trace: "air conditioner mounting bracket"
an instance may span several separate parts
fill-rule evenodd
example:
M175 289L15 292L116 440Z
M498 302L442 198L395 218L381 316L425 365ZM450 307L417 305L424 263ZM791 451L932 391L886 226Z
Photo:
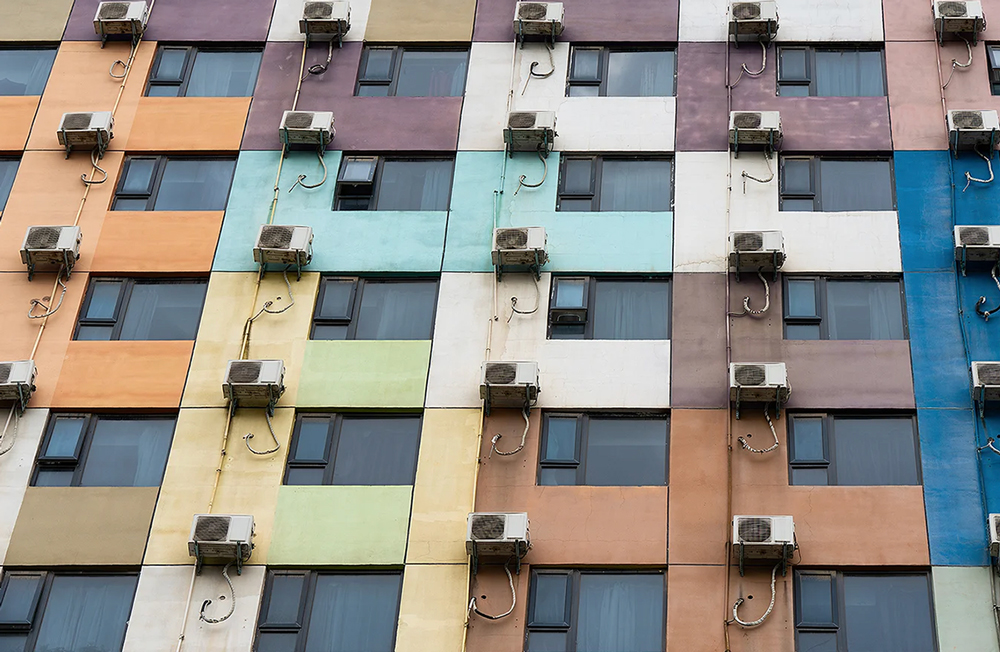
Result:
M772 254L773 265L774 269L773 274L773 282L777 283L778 279L779 265L779 252L775 250ZM740 281L741 270L740 259L741 252L735 251L736 256L735 279L738 284Z
M311 36L310 32L308 28L308 23L312 20L303 16L302 21L306 23L307 25L305 36L305 45L307 49L311 44ZM340 30L338 24L338 30L336 35L336 39L330 39L336 41L338 45L338 49L343 47L343 41L344 33Z
M131 22L132 29L131 38L132 47L134 48L143 34L144 29L136 29L137 21L133 20ZM101 39L101 48L103 49L106 43L108 34L104 30L103 23L100 23L101 33L100 31Z
M103 139L102 133L99 129L97 132L97 143L96 147L98 160L102 159L107 149L109 142ZM65 128L61 128L59 131L62 135L64 146L66 160L70 157L72 150L72 146L67 136Z
M519 48L523 48L524 41L523 20L518 19L516 33ZM554 48L556 35L555 30L555 26L558 22L553 20L552 22L552 28L546 37L547 45Z
M486 396L484 399L484 413L486 417L490 416L492 406L491 404L489 388L489 383L486 383L487 389ZM531 407L530 390L530 386L526 384L524 388L525 395L523 411L529 412Z
M783 577L787 575L788 561L794 553L795 548L795 544L786 543L782 544L781 569ZM739 574L743 578L745 570L745 556L744 552L745 544L742 540L738 545Z
M65 273L67 281L70 277L74 262L70 257L68 250L63 250L62 254L63 256L63 264L62 268L58 273L66 272ZM32 280L35 272L35 266L32 262L27 265L28 271L28 278L29 282Z
M279 397L277 397L271 392L268 403L265 407L268 416L273 417L274 415L275 407ZM238 401L233 397L230 389L229 398L230 403L229 408L231 417L236 415L235 413L239 406Z
M20 383L16 385L17 393L17 397L13 402L13 409L16 409L18 417L23 416L30 398L31 394L35 389L34 384L29 387Z
M736 396L734 404L735 419L740 420L741 386L737 385L736 388ZM781 400L775 400L775 418L780 420ZM776 398L780 398L780 390L779 392Z
M776 37L777 25L774 21L768 20L767 23L767 32L763 34L759 35L759 40L766 45L770 44ZM733 33L731 36L736 48L739 49L740 45L738 34Z
M775 132L773 129L769 131L769 142L765 145L764 154L766 158L770 159L772 155L777 149L778 142L775 136ZM734 158L739 158L739 136L740 130L738 127L734 127L734 142L732 146L734 154Z
M990 140L988 151L990 160L992 160L994 152L1000 140L1000 132L996 129L991 129ZM954 158L957 159L959 154L957 139L959 134L953 131L949 133L949 147Z
M499 262L495 265L495 269L497 278L497 282L502 282L504 272L520 271L526 267L526 271L533 273L536 281L540 281L541 274L540 269L542 263L539 258L539 252L535 249L534 254L535 262L527 266L513 265L506 266Z
M196 575L200 575L204 562L204 558L200 550L197 540L194 544L196 563ZM243 559L242 550L239 550L235 561L237 576L242 574Z
M296 281L300 281L301 277L303 264L301 258L302 254L301 252L296 255L296 261L294 265L296 272ZM258 274L258 281L263 280L266 272L267 263L259 263Z

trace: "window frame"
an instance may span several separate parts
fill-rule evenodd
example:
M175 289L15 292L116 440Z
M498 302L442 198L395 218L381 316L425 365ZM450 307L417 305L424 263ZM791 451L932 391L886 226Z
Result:
M671 154L653 154L647 155L604 153L600 154L588 153L567 153L560 154L559 167L559 176L557 188L556 211L569 213L578 212L640 212L647 213L670 212L674 211L674 181L676 173L676 157ZM670 161L670 176L668 188L668 199L669 209L665 211L617 211L605 210L601 208L601 189L603 177L603 164L605 160L616 161ZM566 177L566 168L569 161L591 160L591 193L569 193L565 191ZM585 211L563 210L562 203L564 199L575 200L582 200L591 199L591 210Z
M830 339L829 330L827 285L828 281L860 281L883 282L894 281L898 284L900 296L902 331L903 338L896 340L859 340L863 341L909 341L910 337L903 275L882 274L876 275L852 275L782 274L782 305L783 339L788 340L787 329L788 325L819 325L820 336L814 340L800 340L804 341L852 341ZM790 315L789 288L789 281L809 280L815 282L816 315L810 316Z
M986 51L987 73L992 95L1000 95L1000 64L994 64L994 52L997 52L997 59L1000 60L1000 43L996 42L986 43Z
M426 276L404 277L380 277L355 275L323 274L320 279L316 302L313 309L310 332L310 340L315 340L316 326L347 326L347 331L343 340L348 341L356 341L356 336L360 307L365 284L370 282L379 284L417 282L429 282L433 281L436 285L436 289L432 314L431 334L429 339L433 339L434 331L436 324L436 310L440 296L440 277ZM335 281L354 281L350 302L350 316L346 319L317 317L317 310L323 305L328 282ZM390 340L360 340L364 341L392 341ZM321 341L341 341L339 340L317 340Z
M471 49L457 44L451 46L434 44L430 45L413 44L399 45L376 43L371 44L365 43L361 54L354 92L354 97L396 97L397 90L403 58L406 51L425 52L462 52L467 54L465 75L463 82L463 91L460 95L438 96L405 96L418 98L439 97L464 97L467 86ZM364 78L369 58L369 53L373 50L388 50L392 51L392 57L388 79ZM360 91L363 86L383 86L388 88L386 96L371 96L361 95Z
M639 97L676 97L677 91L677 46L666 45L643 47L637 44L629 45L607 46L588 44L572 45L570 49L565 92L565 97L591 97L570 95L572 87L598 87L598 97L608 97L610 54L635 52L639 53L672 52L673 58L672 94L665 95L635 96ZM584 51L597 51L599 59L597 80L577 79L573 78L575 60L574 55L577 50ZM614 97L633 97L631 96L610 96Z
M201 162L218 161L234 162L234 167L225 194L227 201L235 178L235 158L222 156L181 156L149 154L126 155L112 200L111 211L117 211L150 212L155 211L155 206L161 187L162 179L169 161L197 161ZM123 191L132 163L136 160L154 160L154 168L145 193L127 193ZM117 209L118 199L139 200L146 199L146 206L142 209ZM214 211L218 209L191 209L195 211Z
M655 341L670 341L672 333L673 287L672 275L643 274L639 275L604 275L552 274L550 284L547 311L546 339L567 340L594 340L594 330L596 321L594 312L596 305L598 285L602 282L632 282L636 283L665 282L667 286L668 300L668 313L666 317L666 337ZM571 281L585 281L584 305L582 309L586 311L583 337L553 337L553 327L560 325L553 322L553 312L561 310L571 310L576 309L571 307L559 307L555 305L558 282L562 280ZM597 341L643 341L622 339L608 340L601 339Z
M857 43L833 45L812 45L801 43L781 43L776 54L777 65L776 78L776 96L783 97L806 97L794 95L782 95L781 90L783 86L808 87L808 97L847 97L851 98L868 97L887 97L887 76L885 48L863 43ZM882 96L817 96L817 89L815 57L817 52L877 52L881 54L882 90ZM805 60L806 78L790 78L783 81L782 76L782 55L785 50L801 50L805 52Z
M896 191L894 158L892 154L882 155L875 153L852 154L848 153L822 154L800 153L791 153L787 155L781 155L779 162L779 203L778 210L782 212L841 212L839 211L826 211L822 206L822 175L820 171L820 162L825 161L858 162L887 162L889 170L889 183L892 200L892 207L885 209L857 209L847 212L882 212L898 210L898 199ZM785 191L785 164L787 160L800 161L809 160L809 170L811 193L794 193ZM813 209L809 211L797 211L793 209L786 209L784 205L786 200L809 200L813 200Z
M62 41L58 41L54 43L48 42L33 43L29 42L11 42L0 44L0 52L5 51L50 50L54 52L51 64L46 74L41 93L36 94L9 95L0 93L0 97L41 97L47 87L47 83L59 52Z
M428 212L447 212L450 208L454 184L455 162L455 157L426 155L418 155L387 156L379 154L358 154L345 152L342 157L336 180L334 196L331 210L337 212L352 212L375 211L380 210L378 206L381 190L384 166L388 162L408 162L412 163L427 162L439 162L446 161L451 163L451 172L448 184L447 208L430 211L423 209L386 209L396 211L400 210ZM372 174L372 179L370 183L350 182L342 179L349 161L375 158L375 168ZM371 185L371 191L368 209L343 209L338 206L342 197L359 197L363 195L343 194L343 187L354 185Z
M177 98L186 97L187 90L198 54L203 51L207 52L258 53L263 57L263 48L248 44L229 44L216 47L212 45L204 46L200 45L166 44L159 44L150 69L143 96L150 97L149 93L152 86L173 87L178 87ZM163 50L185 50L185 59L181 71L179 81L161 81L155 78L163 55ZM209 97L253 97L253 88L250 95L231 96L227 95L215 95ZM260 67L261 61L258 61L258 79ZM172 96L153 96L157 97L174 97Z
M73 340L77 341L81 326L113 326L109 339L99 341L121 341L120 337L124 324L124 317L135 285L140 284L147 285L174 284L202 284L206 286L206 302L208 279L203 277L156 278L136 277L114 277L90 276L73 332ZM121 282L113 319L86 318L91 304L96 283L110 281ZM194 325L194 329L197 333L204 310L205 301L203 301L198 323ZM152 340L123 340L127 341L154 341Z
M0 194L0 215L4 211L6 204L9 200L10 194L13 189L13 183L15 182L17 173L20 167L21 157L19 156L0 155L0 164L9 163L14 163L14 176L11 180L11 188L4 194ZM2 186L0 186L0 192L2 192Z

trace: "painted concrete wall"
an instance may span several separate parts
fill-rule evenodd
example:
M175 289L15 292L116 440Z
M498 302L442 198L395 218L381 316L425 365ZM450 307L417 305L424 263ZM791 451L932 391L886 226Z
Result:
M193 4L187 0L157 0L150 14L144 37L151 40L190 41L265 41L275 0L225 0L204 4ZM69 41L83 41L100 39L94 32L93 21L100 0L75 0L63 38Z
M364 39L374 42L413 41L434 41L443 42L470 41L472 34L476 3L472 0L442 0L432 3L413 3L406 0L372 0Z
M799 0L791 2L782 2L779 8L779 28L777 36L778 41L796 42L803 41L837 41L848 42L881 41L883 37L882 3L877 0L840 0L835 3L827 3L816 0ZM724 0L702 0L698 2L681 2L678 37L679 41L725 41L727 37L729 1ZM920 11L927 9L920 4Z
M18 422L15 430L12 424L2 443L2 450L12 447L0 459L0 561L5 558L19 512L33 469L35 456L44 430L48 415L48 409L28 409ZM5 423L7 416L7 409L0 411Z
M0 41L58 41L62 37L74 0L32 0L28 2L6 3L0 10Z
M304 36L300 34L298 22L302 16L303 3L298 0L276 0L267 39L269 41L302 41ZM351 28L343 39L347 41L361 41L365 39L365 32L372 0L355 0L350 3ZM325 44L314 46L320 48L326 48Z
M941 652L955 652L972 649L990 652L998 649L997 637L990 627L984 627L982 623L989 623L993 604L989 585L993 580L990 569L970 567L953 567L937 566L932 569L934 607L936 619L935 624L938 634Z
M302 382L297 401L299 406L312 408L343 407L419 408L423 402L431 345L430 341L311 341L307 343L302 368Z
M621 41L644 42L670 42L677 39L678 3L674 0L663 2L651 0L642 0L615 7L611 12L606 4L597 0L578 0L571 3L565 3L565 31L559 39L574 42L612 42ZM498 0L494 2L477 4L475 41L512 41L514 37L513 23L515 0Z

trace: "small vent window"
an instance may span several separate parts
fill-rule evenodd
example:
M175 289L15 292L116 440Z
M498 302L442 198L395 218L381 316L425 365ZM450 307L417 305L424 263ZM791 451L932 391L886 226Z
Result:
M228 538L228 534L231 518L222 516L200 516L196 524L194 537L195 541L226 541Z
M491 540L504 539L506 519L503 515L482 515L474 518L471 528L472 532L472 538L475 540Z
M747 543L764 543L769 541L772 536L772 529L770 519L762 518L743 518L738 523L738 532L740 540Z

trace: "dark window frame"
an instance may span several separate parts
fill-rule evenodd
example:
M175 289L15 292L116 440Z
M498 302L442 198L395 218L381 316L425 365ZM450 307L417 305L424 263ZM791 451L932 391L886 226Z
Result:
M367 486L409 486L415 483L415 476L419 460L419 452L423 423L423 412L364 413L352 412L303 412L296 415L282 482L283 485L287 485L289 471L294 468L324 468L323 482L317 485L293 485L297 486L332 486L336 465L342 425L345 417L356 419L374 418L381 419L392 419L415 418L418 422L416 446L413 469L413 481L407 484L375 485L363 485ZM292 452L296 450L302 421L306 418L325 418L329 420L327 435L327 446L325 452L325 461L321 463L313 461L295 461L292 457Z
M584 153L566 153L560 156L556 211L563 212L620 212L601 209L601 190L604 161L670 161L670 178L668 188L668 195L669 211L635 211L639 212L672 212L674 208L674 181L676 173L676 159L672 154L648 155L604 153L600 154ZM591 160L591 193L569 193L565 190L567 161ZM576 200L591 200L591 211L563 211L562 205L563 199Z
M458 45L422 45L418 43L402 45L396 45L375 43L364 45L361 55L354 93L354 97L370 97L359 94L362 86L383 86L388 88L386 97L395 97L400 77L400 71L405 51L426 52L463 52L467 55L462 93L454 96L436 96L440 97L464 97L469 71L469 59L471 55L471 48ZM364 78L371 50L392 50L392 59L388 78ZM433 96L406 96L410 97L435 97Z
M674 60L672 86L672 94L663 96L655 95L638 97L676 97L677 91L677 47L667 45L644 47L637 45L607 46L583 44L581 45L572 45L570 51L565 94L571 98L571 87L598 87L598 97L608 97L610 55L614 53L621 53L636 52L641 53L672 52ZM574 79L575 51L597 51L599 55L599 77L596 81L583 78Z
M171 87L178 87L177 98L186 97L188 87L197 56L201 52L233 52L260 53L262 58L264 48L248 44L244 45L235 44L218 46L210 45L198 45L166 44L160 43L151 66L143 96L149 96L150 88L154 86ZM179 80L158 79L154 76L158 71L164 50L185 50L185 58L180 75ZM250 95L242 96L218 95L210 97L253 97L252 88ZM259 75L260 60L258 66L258 79Z
M892 200L892 207L885 209L854 209L858 212L898 211L898 200L896 191L894 158L892 154L865 153L861 154L838 153L828 154L793 153L781 156L779 163L779 211L798 212L825 212L822 206L822 175L819 171L820 167L818 161L869 162L887 162L889 170L889 183ZM809 164L811 193L794 193L785 191L785 160L792 160L797 161L808 160ZM813 211L798 211L784 208L784 200L813 200Z
M986 43L986 53L987 73L992 95L1000 95L1000 43ZM994 63L994 52L996 52L996 61L999 63Z
M206 301L208 279L203 277L154 278L138 277L112 277L92 276L89 281L74 328L73 339L77 340L81 326L112 326L111 334L108 341L121 341L120 336L124 323L124 312L131 299L132 292L136 284L150 285L167 284L204 284L206 288ZM121 282L113 319L86 318L92 301L96 282ZM198 321L194 326L196 333L200 325L200 320L203 315L205 302L203 302ZM125 340L129 341L148 341L146 340Z
M921 453L918 429L919 425L915 414L911 412L895 412L882 410L873 412L843 411L826 412L820 411L793 412L789 414L787 429L789 473L788 478L790 486L859 486L857 485L842 485L836 481L837 464L835 450L836 427L834 423L838 420L887 418L900 419L909 419L912 423L912 432L916 465L916 475L917 483L913 485L861 485L865 486L922 486L922 476ZM825 460L804 458L796 459L794 428L795 418L817 418L822 420L822 440ZM829 481L824 485L802 484L794 484L792 480L793 469L826 469Z
M21 95L8 95L0 93L0 97L39 97L44 94L48 80L51 76L51 72L58 54L61 42L48 43L44 42L38 43L17 43L11 42L0 45L0 52L5 51L51 50L55 53L51 64L45 78L41 93L34 95L23 94Z
M779 45L776 55L777 62L776 91L776 96L782 96L781 91L782 86L808 87L808 97L869 97L867 96L817 96L817 82L815 76L815 52L877 52L881 54L882 88L882 97L887 97L887 75L885 49L871 44L859 43L855 44L821 45L813 45L793 43ZM782 60L782 53L787 50L801 50L805 52L805 60L806 78L788 78L783 80ZM804 96L789 95L785 97L802 97Z
M554 274L551 278L548 301L546 339L573 339L594 340L595 316L594 311L596 304L597 288L601 281L610 282L632 282L636 283L653 282L665 282L668 287L668 313L666 317L666 337L659 341L665 341L670 340L672 333L673 290L672 275L617 275L613 274L605 275ZM553 336L553 327L560 325L553 322L553 312L559 310L567 310L572 308L555 306L557 286L560 280L584 281L586 285L583 308L586 312L585 328L582 337ZM607 341L630 341L623 339Z
M894 281L898 283L901 304L902 340L863 340L867 341L909 341L908 316L903 275L886 274L882 275L813 275L783 274L782 282L783 304L783 339L787 339L787 325L819 325L820 335L817 341L837 341L830 338L827 310L827 282L832 281L864 281L881 282ZM788 287L789 281L800 281L811 281L815 283L815 296L816 315L810 316L790 315L789 291Z
M225 193L227 201L235 178L235 166L236 158L221 156L175 156L169 155L143 154L132 156L126 156L119 179L116 185L111 210L134 211L138 209L117 209L118 199L135 200L146 200L146 206L140 211L153 211L160 191L163 176L169 161L197 161L201 162L216 161L234 162L234 170ZM140 193L127 193L123 191L132 163L137 160L154 160L154 169L147 186L146 192ZM219 210L217 209L191 209L195 210Z
M440 295L440 277L430 276L400 277L350 276L352 275L327 274L321 276L310 329L310 340L314 339L315 331L317 326L347 326L347 332L343 340L356 340L359 313L365 284L370 282L381 284L390 283L429 282L433 281L437 285L432 313L431 335L429 339L433 339L434 329L436 325L436 310ZM316 316L316 311L323 305L327 284L331 281L354 281L349 307L350 313L349 318L324 318ZM372 340L376 341L390 341L388 340Z
M451 163L451 173L448 183L448 207L432 212L444 212L450 209L452 195L454 183L455 161L455 156L416 155L396 155L388 156L380 154L357 154L344 152L337 175L336 186L331 211L377 211L383 176L384 165L388 162L436 162L447 161ZM365 184L343 180L343 176L346 170L346 166L350 160L375 158L375 166L370 183ZM344 197L350 197L355 198L369 196L369 206L365 209L339 208L339 202ZM371 187L371 194L367 195L360 193L355 194L343 192L348 188L362 185ZM405 210L421 211L425 209L388 209L392 210Z
M14 156L0 155L0 164L14 162L14 179L11 180L11 190L12 192L14 182L20 165L21 160L21 156ZM2 213L5 208L7 201L9 201L10 191L8 191L3 194L0 194L0 213ZM3 192L1 185L0 187L0 192Z

